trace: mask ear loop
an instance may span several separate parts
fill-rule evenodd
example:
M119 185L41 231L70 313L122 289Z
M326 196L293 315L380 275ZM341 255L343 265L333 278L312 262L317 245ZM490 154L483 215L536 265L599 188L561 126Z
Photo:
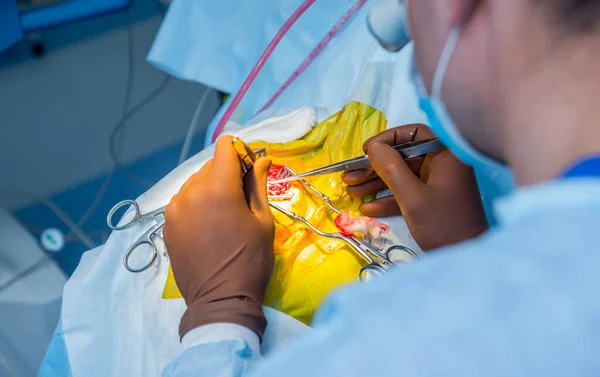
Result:
M460 38L462 31L462 26L455 26L452 30L441 54L432 83L432 97L441 101L442 90L445 76L454 51Z
M453 27L442 52L432 82L432 97L441 101L442 91L444 80L446 74L454 51L457 45L463 30L463 27L474 8L474 1L470 0L458 25Z

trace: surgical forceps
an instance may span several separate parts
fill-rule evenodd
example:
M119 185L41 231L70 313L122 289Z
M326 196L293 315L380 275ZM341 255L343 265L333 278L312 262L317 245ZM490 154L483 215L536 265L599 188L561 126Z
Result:
M271 207L287 216L292 220L302 222L318 235L329 238L342 240L363 258L367 261L367 265L363 266L359 272L359 280L364 284L372 274L376 276L385 274L387 269L393 267L397 267L397 263L407 263L413 260L419 260L418 256L414 251L407 247L399 245L394 245L388 248L384 251L359 239L354 236L346 236L339 233L329 233L321 231L315 227L304 217L294 213L272 203L268 203ZM342 212L333 206L329 197L319 191L303 179L299 179L304 185L324 200L328 207L338 214ZM399 254L400 258L394 258L393 254ZM295 174L292 170L286 167L290 173Z
M371 163L367 155L361 156L342 161L325 166L306 172L298 174L294 174L293 176L273 181L273 184L289 182L302 179L309 177L332 173L349 171L371 167ZM444 144L437 138L424 140L414 141L398 145L393 147L404 159L408 159L441 150L445 148Z

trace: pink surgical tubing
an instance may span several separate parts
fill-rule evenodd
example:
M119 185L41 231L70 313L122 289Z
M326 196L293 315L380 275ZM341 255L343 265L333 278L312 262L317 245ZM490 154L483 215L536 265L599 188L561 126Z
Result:
M284 24L269 44L267 48L263 53L236 95L219 122L212 137L213 143L223 130L235 110L239 105L242 99L266 62L283 37L301 16L316 0L306 0L292 15Z
M366 2L366 0L359 0L356 4L351 7L347 12L329 32L325 36L296 70L286 81L271 98L260 110L259 113L269 108L297 77L302 74L305 70L314 60L329 43L346 23L348 22L357 11L361 9Z

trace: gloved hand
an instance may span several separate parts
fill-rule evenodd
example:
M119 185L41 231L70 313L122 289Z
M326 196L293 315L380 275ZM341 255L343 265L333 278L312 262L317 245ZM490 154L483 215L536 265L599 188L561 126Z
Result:
M268 205L266 188L267 174L271 164L270 159L260 158L255 161L254 167L244 177L238 156L232 145L232 137L225 136L218 139L214 159L208 162L184 184L178 194L173 197L165 213L164 238L177 285L188 307L181 321L179 330L181 337L191 330L202 325L221 322L238 324L253 330L261 339L267 324L261 306L273 266L274 225Z
M390 188L394 195L363 204L360 209L364 215L374 217L392 216L402 214L414 238L421 248L425 251L460 242L477 236L489 228L473 170L463 164L447 150L437 152L405 161L391 146L436 137L427 126L414 124L390 129L366 141L363 146L372 164L373 168L345 173L342 178L348 186L347 191L350 196L363 197Z

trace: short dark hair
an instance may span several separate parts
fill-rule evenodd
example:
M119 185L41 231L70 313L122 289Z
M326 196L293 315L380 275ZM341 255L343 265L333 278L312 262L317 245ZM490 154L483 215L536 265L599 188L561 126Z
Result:
M533 0L539 4L545 6L551 11L554 18L561 23L566 25L569 29L576 32L587 33L598 30L600 26L600 0Z

